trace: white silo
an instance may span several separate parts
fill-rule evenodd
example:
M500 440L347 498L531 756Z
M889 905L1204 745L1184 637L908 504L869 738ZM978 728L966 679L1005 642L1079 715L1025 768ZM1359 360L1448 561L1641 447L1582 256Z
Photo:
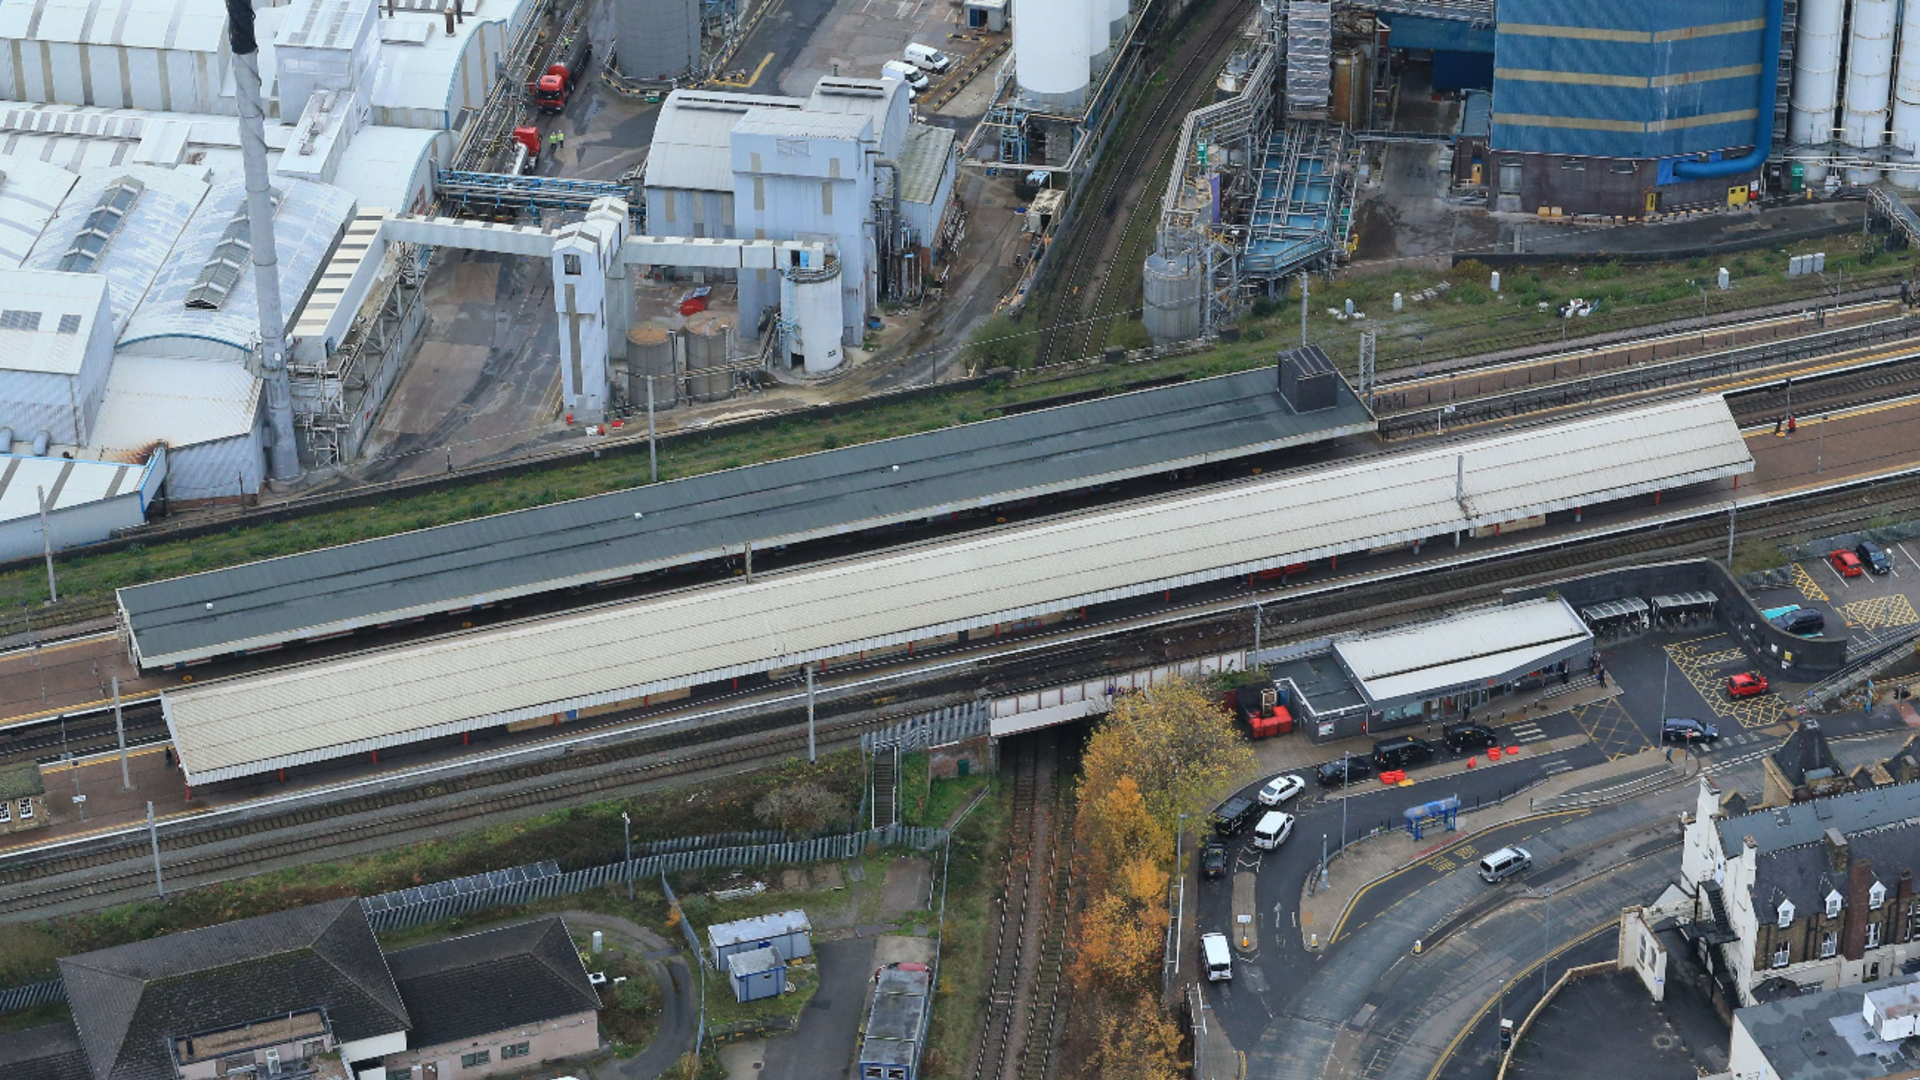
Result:
M1841 48L1846 0L1806 0L1800 7L1796 37L1794 69L1790 100L1789 141L1795 145L1825 144L1832 141L1837 115ZM1805 169L1805 181L1812 186L1826 179L1827 166L1808 164Z
M1097 72L1103 69L1111 55L1111 35L1109 29L1110 0L1091 0L1085 5L1088 24L1089 45L1088 50L1090 72Z
M1117 41L1123 32L1125 23L1130 11L1129 0L1109 0L1109 35L1111 39Z
M1890 96L1897 0L1854 0L1847 60L1846 91L1842 137L1848 147L1875 151L1884 143ZM1847 170L1848 183L1858 185L1872 183L1882 174L1878 168L1856 168Z
M1013 45L1017 82L1021 91L1039 105L1072 109L1084 103L1090 77L1088 45L1090 41L1091 16L1089 10L1095 0L1024 0L1013 18Z
M1898 65L1891 124L1891 144L1910 154L1920 151L1920 99L1920 2L1909 0L1905 8L1900 40ZM1909 190L1920 190L1920 170L1889 170L1889 177L1896 186Z

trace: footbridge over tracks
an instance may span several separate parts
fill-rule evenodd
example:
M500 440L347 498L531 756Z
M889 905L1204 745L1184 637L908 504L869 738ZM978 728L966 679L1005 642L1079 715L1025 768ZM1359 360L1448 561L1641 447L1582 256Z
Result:
M1736 477L1755 465L1723 399L1700 396L1103 509L960 538L661 595L562 616L449 635L437 640L165 692L162 704L182 766L193 785L239 778L466 732L638 705L654 695L880 650L909 652L1003 625L1042 620L1347 553L1458 536L1478 528Z
M782 349L806 357L809 371L828 371L839 364L841 336L838 259L831 245L815 242L662 237L635 234L628 202L602 194L592 199L585 219L555 228L423 215L393 214L383 218L368 251L359 255L360 266L379 267L388 244L403 243L551 259L555 302L560 325L559 350L565 411L584 423L604 418L609 400L609 358L623 357L631 314L627 276L632 266L773 270L781 274ZM343 306L331 315L326 337L342 341L355 312Z

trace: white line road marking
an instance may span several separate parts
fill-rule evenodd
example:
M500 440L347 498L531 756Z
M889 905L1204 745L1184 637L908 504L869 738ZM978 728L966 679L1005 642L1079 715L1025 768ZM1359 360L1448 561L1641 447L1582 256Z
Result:
M1835 569L1830 559L1824 558L1820 561L1840 583L1844 587L1850 587L1849 583L1846 578Z
M1910 562L1914 563L1916 569L1920 569L1920 558L1916 558L1904 543L1897 543L1894 545L1906 554Z

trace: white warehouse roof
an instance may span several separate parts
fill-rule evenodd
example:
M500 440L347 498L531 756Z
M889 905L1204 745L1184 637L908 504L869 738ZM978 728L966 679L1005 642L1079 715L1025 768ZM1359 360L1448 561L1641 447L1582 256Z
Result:
M91 445L105 460L141 460L156 442L177 448L246 435L255 428L261 382L239 362L121 354L115 358L95 424Z
M0 522L39 516L39 491L46 491L49 512L70 508L132 492L140 488L151 462L99 462L51 457L34 457L21 454L0 454Z
M76 174L64 168L22 155L0 155L0 268L18 267L26 258L40 233L78 179Z
M184 170L132 165L118 168L93 170L81 176L27 258L25 268L40 270L66 269L103 274L109 283L111 308L116 328L123 326L147 291L209 187ZM124 207L124 216L116 224L95 214L113 202ZM97 250L97 257L70 266L64 263L70 251Z
M1500 678L1514 671L1528 672L1566 647L1592 638L1591 631L1564 600L1556 597L1459 613L1432 622L1337 641L1333 648L1370 702L1380 702L1448 687Z
M97 274L88 274L0 269L0 370L23 371L71 376L79 373L108 282Z
M211 3L184 4L174 0L25 0L0 4L0 39L156 48L193 52L219 53L226 47L226 7Z
M215 185L208 193L121 334L119 344L123 350L156 338L203 339L243 351L258 337L257 294L245 221L246 194L244 182L238 178ZM273 224L283 312L297 311L353 211L354 197L338 187L276 177L271 189L279 196ZM157 346L132 349L137 352L163 351ZM213 278L203 287L202 272L209 272ZM176 344L163 350L178 354L182 347ZM188 301L213 308L190 308ZM238 242L227 241L230 228Z
M203 783L319 761L853 652L1460 530L1747 473L1754 465L1731 415L1719 397L1697 397L1283 475L1278 477L684 592L165 693L166 716L189 781ZM1464 459L1464 493L1456 500L1456 458Z
M731 132L736 120L755 108L803 109L807 104L803 99L774 96L675 90L663 101L651 142L644 174L645 187L732 193Z

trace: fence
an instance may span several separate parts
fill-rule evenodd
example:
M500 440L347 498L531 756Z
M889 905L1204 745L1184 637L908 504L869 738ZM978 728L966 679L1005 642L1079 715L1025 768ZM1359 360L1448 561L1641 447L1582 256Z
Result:
M25 1010L36 1006L66 1000L66 992L63 980L56 979L0 990L0 1014Z
M372 929L383 932L408 928L497 907L580 893L600 886L688 870L722 867L756 867L857 857L868 847L905 846L924 851L944 842L947 834L939 829L897 825L843 835L770 844L741 845L670 852L443 897L410 906L366 911ZM371 908L369 900L362 900L363 908Z
M989 731L990 711L987 701L974 701L961 705L945 707L917 716L883 729L862 733L862 750L866 755L885 747L896 747L903 752L950 744L986 735Z

